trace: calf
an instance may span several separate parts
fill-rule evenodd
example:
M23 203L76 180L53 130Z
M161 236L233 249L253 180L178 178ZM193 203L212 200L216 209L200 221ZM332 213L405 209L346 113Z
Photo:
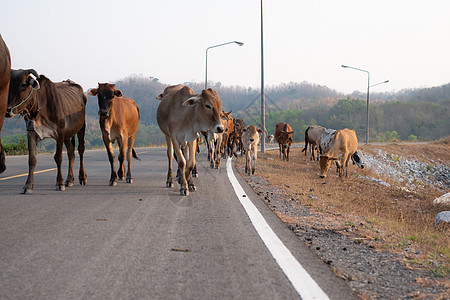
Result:
M328 170L333 160L337 162L339 177L345 174L347 178L347 173L348 163L351 157L355 152L357 148L358 144L356 134L354 130L346 129L342 129L335 132L329 144L329 146L320 157L320 177L325 178Z
M290 147L293 141L293 131L290 125L286 123L282 122L277 124L276 123L275 134L275 138L279 145L280 159L282 158L284 160L289 161L289 157Z
M250 125L242 130L242 141L243 149L246 155L245 172L248 175L254 174L256 169L257 151L257 146L260 140L260 136L263 132L262 130L253 125ZM250 166L251 168L251 174L250 171Z
M228 152L230 156L235 155L233 156L237 157L236 150L234 149L239 148L240 150L242 155L242 144L241 139L243 132L244 127L245 129L245 124L244 120L240 118L237 118L233 120L234 125L234 129L231 134L229 139L228 146Z
M97 96L99 108L99 121L103 140L107 151L111 169L111 176L109 182L110 186L117 186L117 176L121 181L125 174L124 165L125 149L126 151L127 164L126 183L133 183L131 169L131 162L132 156L139 160L133 148L139 121L139 111L138 107L133 99L123 96L121 91L115 88L115 84L105 83L99 83L99 87L89 90L88 94L92 96ZM119 166L117 174L115 168L115 160L112 145L116 140L119 146Z

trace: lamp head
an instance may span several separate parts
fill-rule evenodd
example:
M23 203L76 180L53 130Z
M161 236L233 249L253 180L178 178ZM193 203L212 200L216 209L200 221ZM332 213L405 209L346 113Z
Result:
M234 42L240 46L243 46L244 44L245 43L241 42L236 41Z

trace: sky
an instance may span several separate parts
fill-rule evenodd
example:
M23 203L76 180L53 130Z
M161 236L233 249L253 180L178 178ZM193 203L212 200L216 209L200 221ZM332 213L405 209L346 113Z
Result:
M33 69L55 81L71 79L82 85L84 90L96 87L98 82L114 82L133 74L158 78L162 83L177 84L191 81L204 82L206 49L211 46L234 41L244 42L242 48L234 43L208 50L208 81L219 82L227 86L234 85L256 88L261 88L261 0L125 0L79 0L75 1L57 0L26 0L16 1L0 0L0 33L10 49L13 69ZM293 82L307 82L326 86L339 92L367 91L367 73L340 67L346 65L370 71L370 85L389 80L389 82L372 88L375 92L392 92L404 89L437 86L450 83L450 0L383 0L373 1L349 0L263 0L264 50L264 81L266 87Z

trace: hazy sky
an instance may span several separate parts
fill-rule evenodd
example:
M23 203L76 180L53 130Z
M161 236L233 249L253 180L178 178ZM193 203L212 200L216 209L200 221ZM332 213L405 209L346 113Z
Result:
M260 0L121 0L79 0L75 1L55 0L25 0L17 1L1 0L0 31L11 52L13 68L33 68L57 82L69 78L81 84L85 90L96 87L98 82L113 82L132 74L157 77L162 83L175 84L191 81L203 82L205 74L205 49L210 46L236 40L246 43L242 47L232 44L212 49L208 53L208 79L227 85L237 85L260 88ZM363 72L340 68L344 64L371 71L371 85L389 79L390 83L375 86L371 91L389 91L442 85L450 82L450 0L380 0L376 1L346 0L264 0L264 41L265 79L266 86L284 83L305 81L327 86L341 92L365 91L367 87L367 75Z

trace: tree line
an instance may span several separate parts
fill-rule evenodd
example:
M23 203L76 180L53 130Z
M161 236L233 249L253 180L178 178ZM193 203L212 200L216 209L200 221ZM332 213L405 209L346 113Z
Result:
M315 124L334 129L349 128L355 129L360 141L364 141L366 121L366 94L359 92L346 95L324 86L305 82L297 83L293 82L267 87L265 92L266 102L266 128L269 134L273 134L276 122L288 122L294 130L294 141L299 142L304 140L304 132L308 126ZM403 90L393 93L370 93L370 140L375 141L404 140L434 140L450 135L450 83L439 87ZM122 90L123 94L134 99L139 107L140 113L140 121L135 146L161 145L165 143L165 139L156 122L156 111L160 101L155 99L168 85L160 82L157 78L138 75L131 75L115 82L117 88ZM210 88L216 89L223 103L223 110L232 112L232 116L243 118L246 124L260 125L260 89L237 86L224 86L219 82L210 84ZM98 110L97 98L88 95L86 123L86 145L88 149L103 147L97 112ZM6 119L2 131L2 141L7 144L23 142L26 135L25 123L17 118ZM40 150L51 151L54 146L54 141L49 139L40 143ZM203 89L205 83L184 82L197 93Z

